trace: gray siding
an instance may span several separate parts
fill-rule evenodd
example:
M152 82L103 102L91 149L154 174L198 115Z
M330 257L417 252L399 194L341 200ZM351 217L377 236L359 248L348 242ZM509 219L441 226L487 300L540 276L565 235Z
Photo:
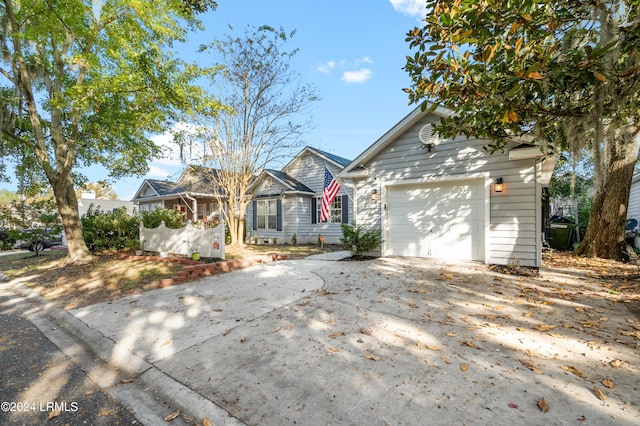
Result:
M537 168L535 160L510 161L507 152L490 155L483 148L487 141L459 137L454 140L443 141L429 152L421 148L417 132L426 123L437 118L433 115L427 115L407 131L399 135L382 150L364 165L368 171L368 177L355 179L358 197L356 222L371 228L381 227L384 197L372 197L371 193L374 188L379 194L383 194L383 186L391 182L405 181L420 182L434 182L445 179L486 176L488 184L500 176L504 179L505 191L500 193L489 190L489 213L488 252L487 263L507 264L514 261L524 266L538 266L538 250L537 209L539 205L537 199Z
M627 215L627 219L637 219L640 223L640 175L633 176L631 187Z

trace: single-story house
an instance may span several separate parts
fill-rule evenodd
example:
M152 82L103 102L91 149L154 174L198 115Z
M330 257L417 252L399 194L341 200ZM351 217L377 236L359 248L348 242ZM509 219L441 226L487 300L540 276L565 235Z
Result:
M385 256L408 256L480 261L490 264L512 264L534 267L541 267L542 232L542 189L549 184L556 158L546 158L541 154L540 149L514 139L502 153L489 154L483 147L487 144L487 140L459 136L454 139L442 139L432 132L431 123L451 114L449 110L439 107L432 112L418 107L382 136L342 170L339 176L340 180L352 182L355 189L354 215L356 223L370 229L380 229L384 242L374 254Z
M322 235L326 244L337 244L342 236L340 223L353 223L353 210L352 189L342 185L330 208L330 217L324 221L320 220L321 201L325 176L325 168L336 177L351 160L311 147L306 147L280 170L264 169L252 184L253 199L247 208L245 217L247 242L265 244L279 243L317 243Z
M225 205L223 191L214 187L211 180L215 170L199 166L188 166L176 182L165 180L145 179L132 200L137 207L139 211L151 211L157 208L175 209L185 212L186 217L193 221L212 219L222 219L221 208Z

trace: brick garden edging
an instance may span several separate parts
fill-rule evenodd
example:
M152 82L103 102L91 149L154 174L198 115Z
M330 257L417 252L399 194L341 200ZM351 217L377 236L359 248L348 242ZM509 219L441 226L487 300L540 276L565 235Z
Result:
M134 260L145 260L166 262L184 264L183 269L172 278L161 279L155 286L157 288L164 288L169 286L187 281L198 279L205 276L210 276L218 273L241 269L261 263L268 263L279 260L284 260L288 257L283 254L261 255L243 259L237 259L212 263L204 263L187 259L154 256L136 255L129 255L123 254L120 258Z

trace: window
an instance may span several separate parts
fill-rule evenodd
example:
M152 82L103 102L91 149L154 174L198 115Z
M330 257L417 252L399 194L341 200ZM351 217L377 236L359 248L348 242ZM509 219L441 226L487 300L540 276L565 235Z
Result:
M202 219L207 217L209 213L208 209L207 208L207 204L205 203L199 203L197 206L198 219Z
M322 200L321 196L317 198L316 207L316 215L318 223L341 223L343 215L342 214L342 196L337 196L332 203L330 207L330 216L327 220L323 221L320 220L321 216Z
M256 204L257 216L257 229L270 229L275 230L277 226L277 200L258 200Z

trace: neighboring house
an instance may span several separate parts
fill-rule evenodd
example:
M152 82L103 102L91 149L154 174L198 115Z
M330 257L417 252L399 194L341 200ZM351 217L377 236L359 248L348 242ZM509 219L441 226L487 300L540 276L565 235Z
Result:
M317 243L320 236L324 236L326 244L338 244L342 235L340 223L353 223L353 212L352 189L343 185L331 207L331 217L325 222L320 221L321 200L324 182L325 167L336 177L350 161L344 158L307 146L281 170L266 169L260 173L252 185L254 196L246 211L246 237L248 242L255 242L259 244L291 243L294 236L297 243Z
M221 207L224 203L224 197L221 190L215 189L211 181L211 177L215 170L197 166L190 166L182 174L177 182L152 179L145 179L136 193L132 201L137 205L139 211L151 211L158 208L176 209L185 212L187 218L196 221L211 218L222 219L221 212Z
M632 179L627 212L627 219L636 219L640 223L640 174L635 174Z
M640 224L640 173L633 176L631 184L627 213L627 220L635 219ZM630 240L633 236L633 244L636 248L640 248L640 225L628 222L627 225L627 236Z
M133 213L135 206L133 202L131 201L107 199L97 199L92 192L83 192L81 197L78 201L78 209L80 217L86 214L92 205L94 210L99 210L105 212L111 212L124 207L129 214Z
M367 229L381 229L384 241L376 254L387 256L409 256L481 261L492 264L512 264L536 267L541 266L542 231L542 188L548 185L555 163L555 158L544 160L538 148L512 142L502 153L490 154L482 148L489 141L459 136L452 140L443 140L432 134L431 123L451 114L449 110L438 108L433 112L423 111L418 107L375 142L346 167L339 176L343 180L350 180L355 186L355 221Z

